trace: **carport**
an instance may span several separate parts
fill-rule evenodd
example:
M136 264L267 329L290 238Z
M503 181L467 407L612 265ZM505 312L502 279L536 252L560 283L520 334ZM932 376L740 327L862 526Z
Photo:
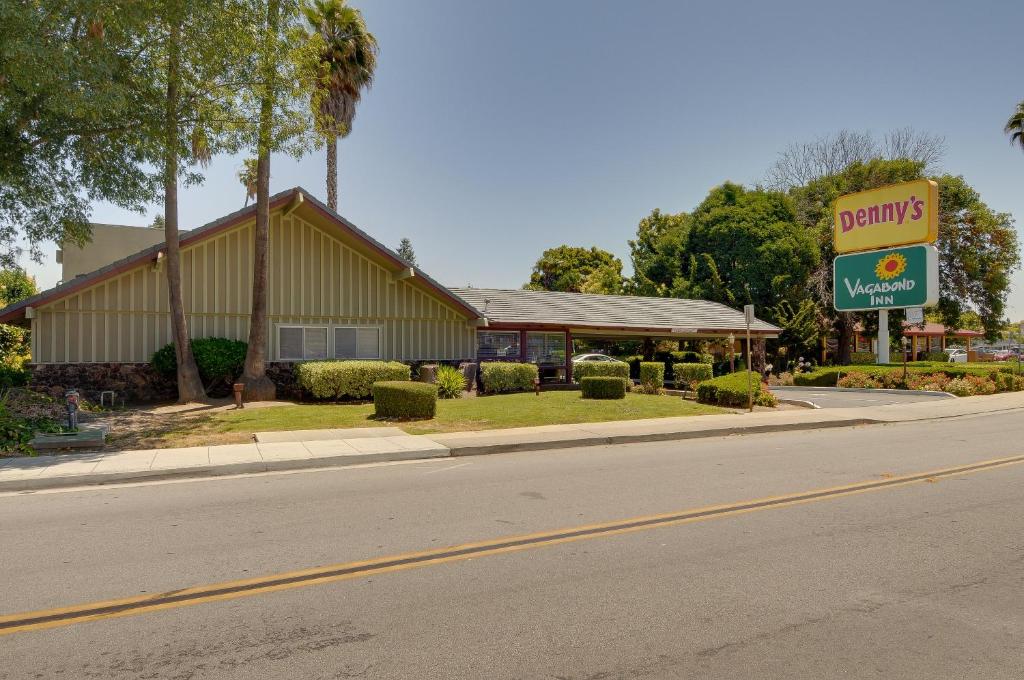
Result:
M721 340L732 335L738 341L746 336L746 323L742 312L718 303L700 300L539 291L472 288L452 288L454 293L484 314L485 320L477 329L477 360L482 361L506 360L536 363L551 381L572 382L572 342L574 338L656 340ZM756 318L751 327L751 338L757 340L777 337L781 329Z

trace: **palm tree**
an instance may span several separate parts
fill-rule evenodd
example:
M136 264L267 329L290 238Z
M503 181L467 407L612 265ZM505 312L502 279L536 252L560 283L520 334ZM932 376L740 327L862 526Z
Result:
M1024 151L1024 100L1018 104L1015 112L1008 120L1003 131L1010 136L1010 141L1012 145L1019 145Z
M330 208L337 211L337 139L350 133L355 111L363 90L371 86L377 62L378 45L374 36L368 31L361 12L347 5L345 0L312 0L303 8L307 20L323 42L320 58L321 76L311 99L320 130L327 142L327 201Z
M249 200L256 198L257 188L257 159L249 158L244 160L243 168L238 173L238 178L240 182L246 189L246 198L243 207L247 207Z

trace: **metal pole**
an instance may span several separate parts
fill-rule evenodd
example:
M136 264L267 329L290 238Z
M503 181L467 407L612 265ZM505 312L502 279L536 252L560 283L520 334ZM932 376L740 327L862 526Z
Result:
M748 318L746 325L747 357L748 393L748 409L751 413L753 408L752 385L752 361L751 346L750 323Z
M882 308L879 313L877 348L877 363L881 365L890 363L889 340L888 317L888 310Z

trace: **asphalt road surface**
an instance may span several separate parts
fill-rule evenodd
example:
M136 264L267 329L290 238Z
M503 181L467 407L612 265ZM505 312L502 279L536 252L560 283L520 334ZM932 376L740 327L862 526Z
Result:
M932 401L955 398L947 395L926 394L919 391L907 390L892 392L873 390L858 391L832 388L772 387L772 392L781 398L802 400L811 402L822 408L868 407L895 404Z
M538 678L571 680L676 678L951 678L1020 679L1024 667L1024 418L1015 412L932 422L500 455L343 469L0 496L0 678L302 679L378 678Z

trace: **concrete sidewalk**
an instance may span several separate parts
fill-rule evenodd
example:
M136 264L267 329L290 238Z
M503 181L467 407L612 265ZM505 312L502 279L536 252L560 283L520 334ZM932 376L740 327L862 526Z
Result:
M255 443L204 447L58 455L0 459L0 491L18 491L78 485L110 483L166 477L195 477L302 468L316 468L377 462L654 441L659 441L903 422L974 415L1024 409L1024 392L988 396L861 408L807 409L533 427L430 435L409 435L396 428L374 428L258 433Z

